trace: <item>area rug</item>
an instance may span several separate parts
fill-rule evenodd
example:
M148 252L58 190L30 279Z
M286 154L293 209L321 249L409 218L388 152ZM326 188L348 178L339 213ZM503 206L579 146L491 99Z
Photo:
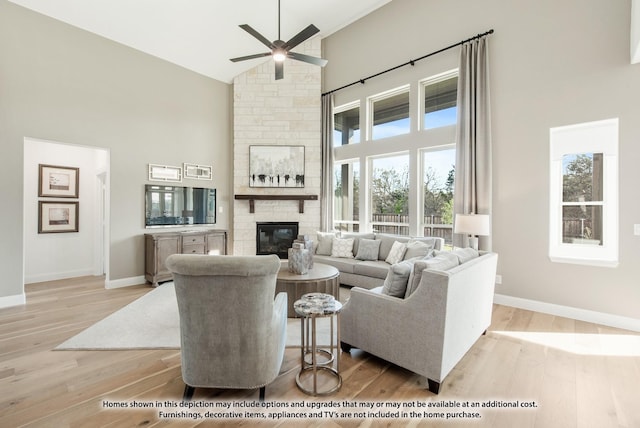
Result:
M179 317L173 282L168 282L154 289L121 309L57 346L54 350L119 350L142 349L180 349ZM288 319L286 347L300 347L300 319ZM318 318L317 335L318 343L324 346L330 344L329 333L329 318Z

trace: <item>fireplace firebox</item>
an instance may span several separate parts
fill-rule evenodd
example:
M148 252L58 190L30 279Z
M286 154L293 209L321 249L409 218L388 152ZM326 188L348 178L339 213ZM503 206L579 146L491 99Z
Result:
M261 255L276 254L282 259L287 259L288 255L288 249L291 248L293 241L298 237L298 222L258 222L256 230L256 254Z

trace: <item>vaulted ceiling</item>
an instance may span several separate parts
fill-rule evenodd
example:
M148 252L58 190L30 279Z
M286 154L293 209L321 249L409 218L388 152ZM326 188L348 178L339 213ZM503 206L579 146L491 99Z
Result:
M235 63L230 62L230 58L269 51L266 47L238 26L242 24L248 24L271 41L278 39L278 0L8 0L14 3L61 21L171 62L206 76L228 83L237 75L268 59L257 59ZM281 14L281 39L286 41L311 23L321 30L315 37L326 37L392 0L280 0Z

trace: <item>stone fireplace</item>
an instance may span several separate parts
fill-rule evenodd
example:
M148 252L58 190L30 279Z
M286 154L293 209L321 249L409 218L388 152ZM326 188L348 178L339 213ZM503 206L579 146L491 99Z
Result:
M284 79L274 81L274 66L272 59L236 77L233 83L234 122L233 149L234 173L231 253L237 255L259 255L256 225L260 223L298 222L298 232L292 235L294 239L300 234L314 235L320 228L321 161L321 68L298 61L287 61L285 68ZM304 187L290 188L253 187L250 181L250 148L254 145L304 146ZM321 56L321 42L318 37L303 43L295 49L299 52L314 56ZM297 195L318 196L316 200L305 200L302 208ZM258 195L255 201L234 199L239 195Z
M298 222L258 222L256 225L256 255L276 254L282 259L286 259L288 255L288 249L291 248L293 241L298 237Z

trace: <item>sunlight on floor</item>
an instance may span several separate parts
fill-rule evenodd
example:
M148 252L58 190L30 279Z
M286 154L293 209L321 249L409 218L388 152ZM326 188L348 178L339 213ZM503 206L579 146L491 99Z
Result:
M635 357L640 356L640 335L626 334L591 334L544 332L493 331L494 334L553 348L579 355L610 356L620 356Z

